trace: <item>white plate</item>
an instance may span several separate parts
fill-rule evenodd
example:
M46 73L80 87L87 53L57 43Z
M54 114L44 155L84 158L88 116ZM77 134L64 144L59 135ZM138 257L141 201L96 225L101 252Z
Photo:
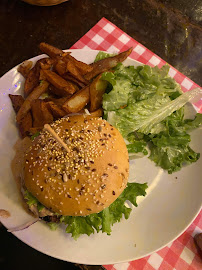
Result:
M197 162L184 168L179 172L169 175L161 169L157 167L146 157L144 158L135 160L131 165L130 174L130 181L136 181L141 183L148 182L149 188L147 191L148 195L143 200L139 199L139 207L133 210L128 220L123 219L121 222L114 225L111 236L101 233L90 236L85 235L74 241L61 227L56 231L51 231L45 223L41 222L36 223L27 229L13 234L28 245L43 253L62 260L86 264L96 264L96 265L116 263L138 259L147 255L163 247L176 238L186 229L200 211L202 199L201 193L202 189L201 172L202 158ZM18 192L13 179L10 167L10 163L14 155L13 146L18 138L18 134L15 122L15 115L8 94L20 94L21 92L24 80L15 67L3 76L0 80L0 153L0 208L8 210L11 214L11 218L0 220L8 229L22 224L32 219L30 215L25 212L19 200ZM72 55L82 61L89 63L93 61L98 51L73 50ZM200 141L202 133L199 129L192 133L192 138L191 147L199 152L202 152L202 145ZM124 64L137 66L141 63L127 58ZM34 62L44 56L37 56L32 59ZM191 105L192 112L194 111Z

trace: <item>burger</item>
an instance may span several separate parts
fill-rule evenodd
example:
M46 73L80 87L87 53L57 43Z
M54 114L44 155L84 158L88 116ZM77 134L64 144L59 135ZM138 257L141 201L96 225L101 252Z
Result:
M100 231L110 233L112 224L120 220L123 214L128 219L131 209L129 206L125 205L125 201L129 199L136 207L136 195L145 195L145 184L139 184L135 183L127 184L129 173L129 160L127 148L123 138L117 129L101 118L98 118L85 115L76 115L60 119L52 123L49 130L44 129L33 141L25 155L23 175L23 183L24 197L31 211L49 224L54 228L62 222L66 223L67 227L66 231L71 234L75 238L82 234L89 234Z

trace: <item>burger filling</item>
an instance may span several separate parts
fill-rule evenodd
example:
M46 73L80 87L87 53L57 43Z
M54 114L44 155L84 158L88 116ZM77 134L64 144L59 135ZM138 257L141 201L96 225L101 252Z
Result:
M38 215L40 218L48 223L51 229L55 230L61 222L67 224L66 231L68 233L70 233L75 240L81 235L84 234L90 235L95 232L99 232L100 231L109 235L111 234L111 228L115 222L119 222L123 216L128 219L132 210L133 206L137 207L137 203L136 200L137 196L145 196L146 192L145 191L147 187L146 183L142 184L138 183L128 183L127 186L120 196L108 207L98 213L91 214L86 216L65 216L52 212L40 203L30 192L26 190L24 194L24 197L31 211Z

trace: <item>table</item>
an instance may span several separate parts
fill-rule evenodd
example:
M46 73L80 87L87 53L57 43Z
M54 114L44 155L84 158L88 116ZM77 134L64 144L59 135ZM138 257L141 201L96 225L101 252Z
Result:
M82 36L104 16L120 28L187 76L198 84L202 85L202 62L200 61L202 54L201 46L202 40L202 33L201 12L202 4L200 0L134 0L105 0L101 1L91 0L71 0L58 6L48 7L42 7L32 6L20 1L14 0L2 0L0 3L0 42L1 46L0 57L0 77L10 69L24 60L39 54L38 44L42 41L44 41L64 49L69 48ZM40 253L25 245L12 235L7 233L5 227L0 227L1 246L5 247L3 251L0 255L0 269L14 269L14 266L20 265L22 269L36 269L40 263L40 268L59 269L101 269L101 266L85 266L77 265L57 260Z

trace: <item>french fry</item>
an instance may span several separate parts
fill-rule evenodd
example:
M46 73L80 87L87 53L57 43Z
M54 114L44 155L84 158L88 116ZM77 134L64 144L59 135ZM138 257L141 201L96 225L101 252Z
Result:
M58 95L63 96L71 94L73 94L76 90L73 84L69 82L68 82L64 79L54 72L50 70L45 70L43 71L48 81L59 90Z
M21 135L22 138L27 137L25 136L29 135L29 131L32 126L32 117L30 112L28 112L22 119L19 124L19 131ZM20 95L13 95L9 94L9 96L10 98L15 112L17 113L24 102L24 98Z
M58 73L58 74L62 76L63 75L66 73L66 63L61 59L59 59L56 63L54 67L55 67L55 69Z
M21 73L24 78L25 78L27 77L29 72L32 67L33 64L32 61L29 61L27 60L23 62L18 68L18 72Z
M114 67L119 63L124 61L131 53L132 52L132 48L129 49L115 56L103 59L94 63L91 65L93 69L91 72L85 74L84 77L86 80L90 80L99 74L108 70Z
M37 61L35 65L29 72L26 78L24 86L24 93L25 97L28 96L39 83L40 71L41 67L41 63L46 63L48 58L42 58Z
M46 104L48 104L51 111L55 120L56 119L66 116L64 115L67 115L67 112L62 109L61 107L54 103L54 102L51 101Z
M95 111L101 107L103 94L104 94L107 86L108 82L101 79L102 74L101 74L97 76L90 85L90 110L91 112Z
M44 70L42 69L40 70L39 81L47 80L46 79L46 75L45 77Z
M30 128L29 133L29 135L33 135L37 133L38 132L40 132L43 128L43 126L39 127L34 127Z
M23 104L19 110L17 114L16 119L17 123L20 123L21 121L30 110L31 108L31 102L36 99L37 99L44 93L48 90L49 83L45 81L42 82L42 83L33 90L25 100Z
M71 96L70 97L56 98L49 97L44 99L45 102L50 102L50 101L54 103L60 107L68 100Z
M68 72L70 72L71 75L79 81L85 84L86 86L87 84L87 82L80 73L76 66L73 62L74 61L69 60L66 65L66 68Z
M59 98L65 97L69 98L73 95L71 94L70 94L61 90L62 89L59 89L53 85L51 85L49 86L49 90L48 92L53 95ZM75 88L77 92L78 87L76 85Z
M103 110L104 109L100 108L95 111L91 112L91 115L89 116L94 117L102 117L103 115Z
M20 133L22 137L23 138L29 135L30 129L31 127L32 129L32 117L31 112L28 112L21 120L19 124L18 123Z
M92 71L93 69L93 67L92 66L80 61L79 61L69 54L62 59L67 62L69 61L67 60L71 60L80 72L82 76L83 75L87 73Z
M15 113L19 113L18 112L20 108L24 102L24 98L20 95L13 95L9 94L9 97L12 103L12 105L14 109Z
M89 86L86 86L86 87L82 89L76 93L68 100L64 103L62 107L66 112L71 113L76 113L82 110L88 103L90 99L89 90Z
M51 69L52 66L54 62L48 61L48 60L45 62L40 62L41 69L43 70L46 69L44 70Z
M39 47L41 51L49 56L49 57L54 58L55 58L62 55L63 53L63 51L55 47L44 42L43 42L41 43L40 43Z
M39 83L40 67L40 65L36 63L36 64L29 72L26 78L24 86L24 93L25 97L29 95L32 91Z
M67 73L63 75L63 78L66 79L66 80L74 83L80 87L83 88L85 87L85 84L81 82L72 76L71 74Z
M40 127L47 123L51 123L53 120L53 116L48 107L48 104L42 100L38 99L34 100L33 100L31 104L31 108L33 119L33 127Z

